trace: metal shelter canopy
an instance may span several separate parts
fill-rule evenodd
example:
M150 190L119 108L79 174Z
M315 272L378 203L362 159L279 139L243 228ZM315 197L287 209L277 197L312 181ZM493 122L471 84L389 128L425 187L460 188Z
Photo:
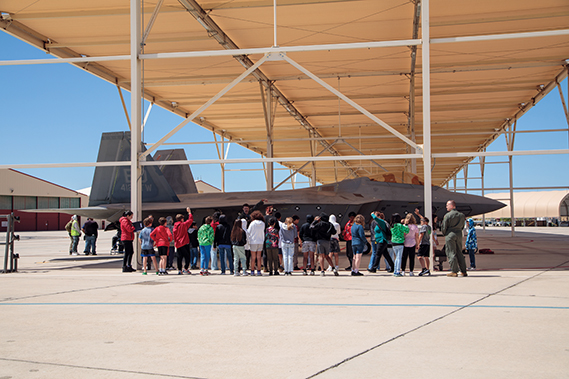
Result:
M421 152L325 88L307 73L312 74L343 94L402 135L423 146L422 52L426 49L421 39L420 2L396 0L277 0L275 9L273 0L196 1L192 0L140 1L143 9L140 33L146 37L140 57L144 62L143 97L183 117L188 117L254 64L259 62L267 51L285 52L285 59L267 61L200 114L193 121L264 156L273 157L338 156L335 166L325 161L281 162L319 182L328 183L351 176L373 176L389 171L424 171L422 159L384 159L371 165L354 160L340 160L341 156L414 154ZM433 185L443 185L473 158L451 154L462 152L481 152L514 120L518 118L566 76L569 51L569 2L561 0L476 1L432 0L428 6L430 15L430 90L431 150L435 159L431 173ZM1 27L6 31L61 58L77 57L81 60L102 60L72 63L126 89L131 89L131 1L125 0L72 1L0 0Z

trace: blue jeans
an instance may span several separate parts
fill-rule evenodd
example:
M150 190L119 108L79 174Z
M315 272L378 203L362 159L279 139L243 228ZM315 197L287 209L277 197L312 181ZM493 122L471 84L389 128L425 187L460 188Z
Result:
M190 250L190 263L191 267L196 267L198 262L199 256L200 255L197 247L191 247Z
M79 240L79 236L72 236L72 244L71 251L77 253L77 251Z
M294 268L293 267L294 245L294 243L289 243L283 242L282 245L283 259L284 271L292 273Z
M211 266L212 270L219 270L217 257L218 252L217 251L218 249L212 247L210 251L210 256Z
M232 274L234 271L234 266L231 246L229 245L219 245L217 249L219 253L221 269L221 273L225 273L226 269L226 263L229 262L229 269Z
M207 270L209 267L210 259L211 245L200 245L200 249L201 257L200 266L201 270Z
M96 241L97 237L95 236L86 236L85 239L85 244L84 253L90 253L95 254L96 252Z
M470 265L471 268L476 268L475 259L475 250L473 249L467 249L468 253L469 253Z
M402 253L403 253L404 246L402 245L393 245L393 249L395 253L394 272L394 274L399 274L401 270Z

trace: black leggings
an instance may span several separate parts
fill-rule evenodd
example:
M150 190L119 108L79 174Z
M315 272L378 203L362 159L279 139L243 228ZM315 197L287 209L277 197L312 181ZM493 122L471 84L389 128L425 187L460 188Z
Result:
M409 268L411 272L414 270L415 258L415 246L411 247L404 247L403 254L402 253L401 271L405 271L407 259L409 256Z
M347 240L346 243L346 255L349 261L350 268L352 265L353 259L353 255L352 240Z
M279 249L277 248L268 247L266 248L267 254L268 268L269 272L272 272L278 270L279 266L279 255L278 253Z
M124 246L123 267L131 267L132 259L134 252L133 245L133 241L122 241L122 242Z
M377 245L376 254L372 263L372 269L376 271L378 267L380 262L381 257L383 256L391 268L391 272L393 272L394 264L394 263L391 257L388 252L387 247L387 241L386 243L385 241L378 244Z
M188 244L181 247L177 248L177 266L179 271L183 270L182 269L182 263L185 258L185 262L184 269L188 270L190 263L190 251L189 244Z

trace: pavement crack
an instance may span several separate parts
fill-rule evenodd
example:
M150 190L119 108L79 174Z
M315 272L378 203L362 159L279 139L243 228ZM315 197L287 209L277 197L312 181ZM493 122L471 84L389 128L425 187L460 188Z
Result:
M361 352L345 359L335 364L317 372L314 374L307 377L307 379L313 378L338 367L344 364L390 343L425 327L435 323L452 315L487 299L535 278L545 273L553 270L568 263L569 261L566 261L554 267L549 268L536 274L492 293L490 293L470 303L453 310L447 313L425 323L391 338Z
M119 373L126 373L143 375L163 377L179 378L188 379L203 379L203 378L191 376L170 374L164 373L157 373L140 371L120 369L105 368L101 367L96 367L77 365L66 364L60 363L44 362L28 360L20 359L6 358L0 357L0 360L14 362L33 364L55 366L89 370L104 371Z

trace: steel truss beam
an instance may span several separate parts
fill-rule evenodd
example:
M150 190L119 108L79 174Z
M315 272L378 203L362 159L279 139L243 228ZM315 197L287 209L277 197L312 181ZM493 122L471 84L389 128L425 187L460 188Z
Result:
M141 161L141 166L156 165L210 164L220 164L278 162L299 162L351 160L363 160L361 155L339 157L335 156L295 157L263 158L250 158L206 160L155 161ZM556 150L534 150L503 152L478 152L446 153L432 154L433 158L460 157L497 156L520 156L543 155L560 155L569 154L569 149L560 149ZM130 166L130 161L116 161L114 162L99 162L57 163L21 164L12 164L0 165L0 169L60 168L73 167L101 167L124 166ZM419 159L424 156L421 154L385 154L383 155L366 155L365 160L390 160ZM507 162L485 162L488 164L509 163Z
M186 9L225 50L215 50L219 53L225 53L233 51L239 53L224 54L228 56L232 56L244 67L248 69L254 65L251 60L243 49L239 49L233 40L228 36L225 33L195 0L178 0ZM266 88L271 88L272 95L282 107L310 133L318 137L323 137L311 124L269 79L261 70L258 69L253 72L253 76ZM332 149L329 145L327 141L324 140L319 143L328 150L333 155L339 155L339 153ZM338 161L344 166L353 174L358 175L345 161ZM264 54L271 54L278 50L277 48L269 48Z
M253 48L245 49L234 48L225 50L216 50L189 52L157 53L151 54L140 54L140 59L144 60L159 59L186 58L225 56L241 56L257 54L322 51L377 48L386 47L400 47L417 46L422 44L422 39L410 39L408 40L401 40L355 43L319 45L311 45L284 47ZM488 35L483 35L463 37L443 38L430 40L431 44L451 43L470 42L522 38L560 36L565 35L569 35L569 29L562 29L550 31ZM125 60L130 60L130 55L121 55L117 56L81 57L49 59L14 60L0 61L0 66L5 65L55 64L60 63L72 63L95 62ZM0 27L7 23L4 21L0 21ZM228 46L230 41L226 40L222 42ZM205 11L202 10L204 15L208 17ZM180 0L185 1L193 2L192 0Z

